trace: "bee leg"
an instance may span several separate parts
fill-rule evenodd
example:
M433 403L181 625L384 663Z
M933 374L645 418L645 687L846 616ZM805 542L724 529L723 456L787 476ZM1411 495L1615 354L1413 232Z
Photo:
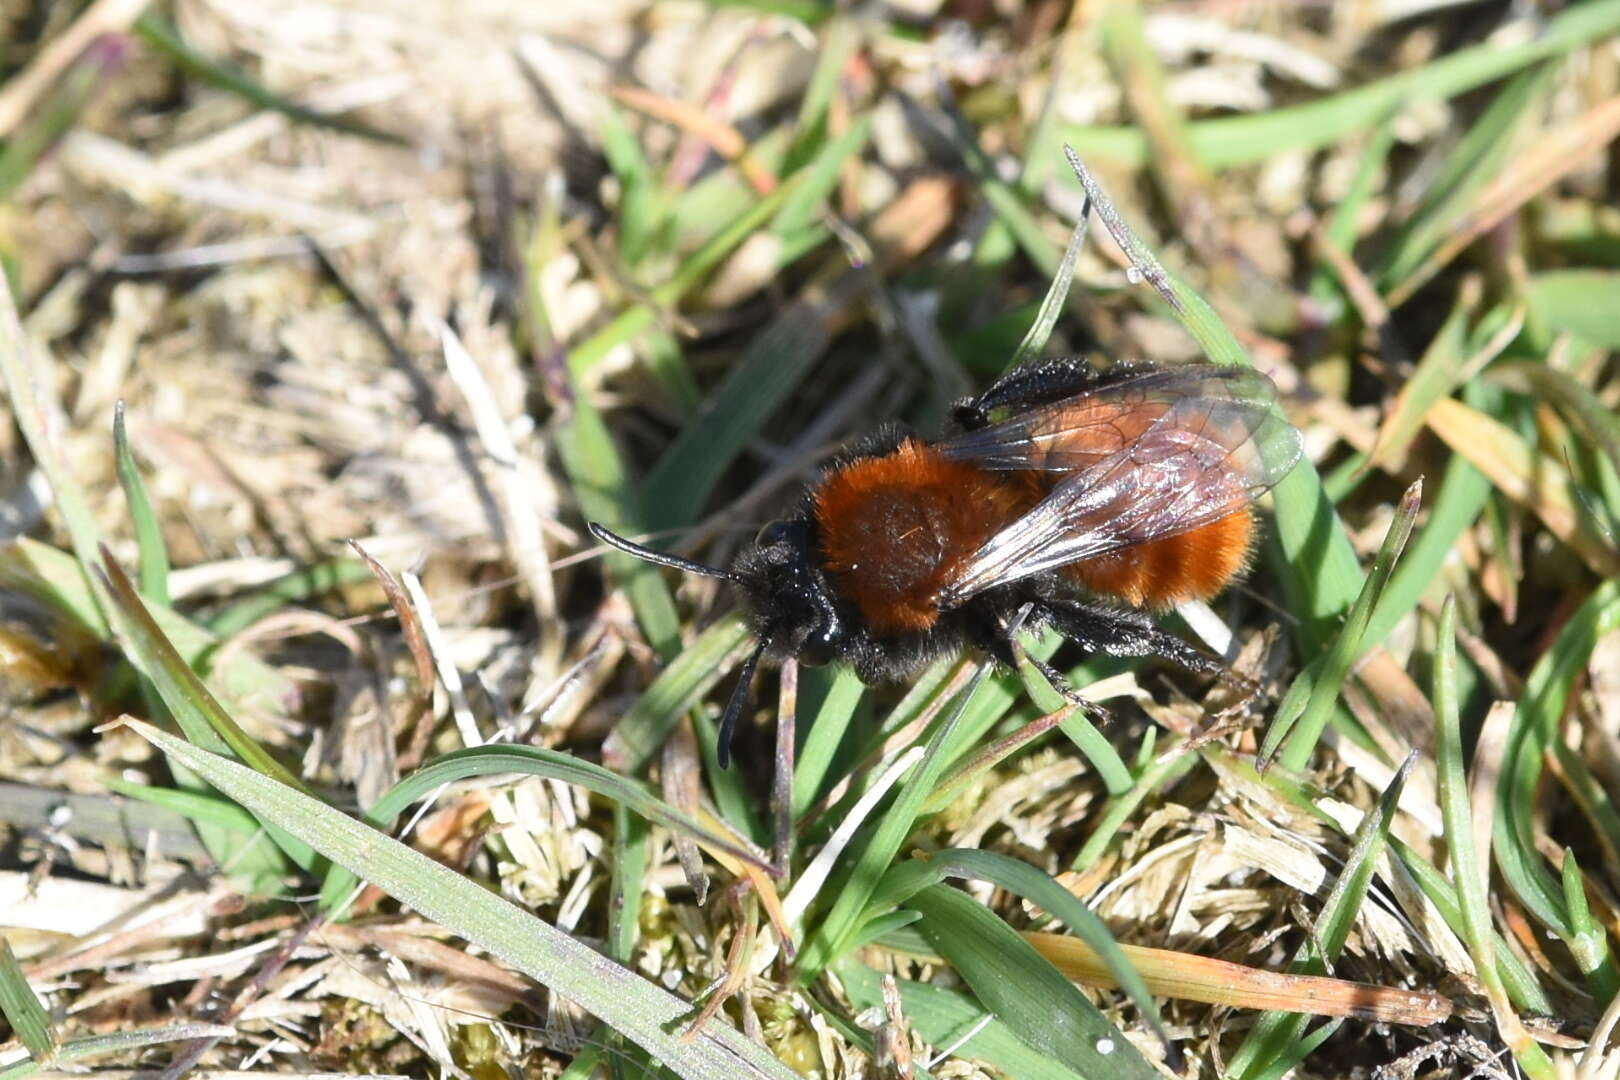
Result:
M1038 625L1049 621L1046 606L1030 602L1024 604L1011 619L1000 623L986 636L985 647L993 658L1016 673L1026 663L1033 667L1066 702L1101 720L1111 719L1112 714L1076 691L1065 676L1045 660L1028 652L1018 634L1030 619Z
M1232 675L1229 668L1217 658L1191 646L1178 637L1160 629L1139 614L1075 602L1045 603L1043 613L1049 622L1066 638L1087 651L1122 657L1160 657L1191 671L1213 675L1225 679Z
M979 395L959 402L953 409L954 420L965 430L975 430L988 426L990 411L1005 407L1025 408L1073 397L1096 385L1099 376L1087 361L1076 358L1059 358L1026 365L1008 372Z
M1024 650L1020 643L1014 642L1014 648L1029 664L1035 668L1050 685L1065 701L1098 718L1110 718L1111 714L1103 707L1093 702L1074 689L1067 677L1046 661Z

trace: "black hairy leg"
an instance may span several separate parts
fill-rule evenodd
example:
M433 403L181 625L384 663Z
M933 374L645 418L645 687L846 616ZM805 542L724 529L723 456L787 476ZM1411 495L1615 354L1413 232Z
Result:
M1009 617L979 620L974 636L979 645L993 660L1016 673L1027 661L1064 700L1100 721L1110 719L1112 715L1104 708L1089 700L1073 688L1067 677L1045 660L1027 651L1018 635L1027 626L1040 626L1052 621L1046 617L1044 604L1033 600L1025 603Z
M988 425L991 411L1001 408L1029 408L1070 398L1098 385L1103 378L1087 361L1076 358L1056 358L1025 365L1006 373L978 396L964 400L953 408L955 421L965 430L976 430Z
M1190 645L1178 637L1158 628L1140 613L1067 600L1048 600L1042 606L1041 615L1065 637L1086 651L1121 657L1160 657L1188 670L1227 679L1235 676L1221 660Z

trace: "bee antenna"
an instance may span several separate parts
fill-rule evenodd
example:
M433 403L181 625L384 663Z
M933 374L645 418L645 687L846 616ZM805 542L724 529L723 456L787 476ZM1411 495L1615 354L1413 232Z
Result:
M587 526L592 535L604 543L636 558L656 564L703 576L735 581L736 577L731 573L700 563L673 555L656 551L619 536L595 522L587 522Z
M731 744L737 723L742 713L752 699L751 686L758 663L769 645L769 639L762 639L757 647L744 662L740 670L739 679L722 717L718 732L716 751L717 761L721 769L729 769Z

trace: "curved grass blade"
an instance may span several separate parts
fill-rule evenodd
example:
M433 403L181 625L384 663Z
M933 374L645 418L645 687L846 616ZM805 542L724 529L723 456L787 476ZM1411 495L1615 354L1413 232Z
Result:
M1566 909L1562 885L1545 867L1534 836L1535 805L1546 749L1557 739L1568 696L1600 637L1620 628L1620 581L1611 580L1598 587L1568 622L1528 677L1502 759L1503 778L1493 830L1493 846L1504 878L1532 915L1565 941L1574 934Z
M189 741L213 753L232 753L256 771L308 794L304 784L240 728L173 646L151 615L124 570L103 546L100 573L104 587L127 632L126 647L139 669L147 676ZM310 865L314 856L305 843L265 822L270 835L296 865Z
M936 1058L927 1064L931 1068L950 1058L984 1062L1015 1080L1098 1080L1080 1076L1055 1059L1029 1045L967 993L897 977L903 1012L909 1024L926 1042L939 1049ZM861 1010L883 1009L881 975L856 962L844 962L835 969L852 1003Z
M143 672L148 675L189 740L212 753L232 752L252 767L291 786L303 789L303 784L243 731L179 654L158 625L123 569L103 546L101 572L108 594L128 625L130 639L128 645Z
M1064 923L1100 956L1117 984L1131 997L1165 1047L1175 1069L1176 1054L1151 992L1100 918L1046 872L1000 853L967 849L945 849L894 867L881 881L868 906L868 918L887 913L892 908L906 905L915 893L953 877L990 882L1037 905Z
M956 889L932 884L909 897L906 905L924 916L914 927L954 968L988 1010L1031 1046L1050 1055L1081 1076L1126 1080L1156 1078L1159 1073L1066 977L991 911Z
M772 869L767 859L708 830L696 820L654 795L642 782L564 753L536 747L504 745L487 745L460 750L438 757L392 787L368 811L364 819L385 830L407 807L449 783L468 778L510 774L539 776L578 785L639 815L643 819L689 837L710 850L768 871ZM337 869L322 890L323 901L329 905L340 901L353 888L354 880L346 870Z
M1009 372L1039 357L1044 350L1054 327L1064 308L1071 287L1075 265L1089 229L1091 199L1088 195L1062 257L1057 266L1048 289L1042 300L1034 321L1006 366Z
M453 870L321 802L224 757L208 753L139 721L129 721L136 731L264 820L296 833L323 855L390 893L406 905L450 929L613 1026L686 1080L797 1080L797 1076L757 1044L723 1023L711 1023L689 1041L681 1038L677 1026L690 1015L690 1005L607 958L589 946Z

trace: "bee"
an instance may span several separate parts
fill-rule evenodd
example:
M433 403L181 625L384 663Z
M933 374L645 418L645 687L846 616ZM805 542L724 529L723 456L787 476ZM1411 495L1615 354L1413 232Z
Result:
M1257 529L1253 503L1291 471L1301 456L1300 436L1275 410L1275 384L1262 372L1236 367L1132 365L1100 371L1082 360L1052 359L1020 367L954 408L952 431L928 442L897 425L886 426L835 456L787 519L770 523L725 571L649 549L589 523L596 538L642 560L728 581L738 590L759 644L743 667L720 727L719 761L727 764L731 737L760 659L847 663L868 684L905 681L935 659L972 646L1009 667L1022 655L1015 636L1022 627L1050 626L1086 652L1131 657L1158 656L1195 671L1223 673L1221 662L1152 624L1151 613L1214 596L1246 568Z

